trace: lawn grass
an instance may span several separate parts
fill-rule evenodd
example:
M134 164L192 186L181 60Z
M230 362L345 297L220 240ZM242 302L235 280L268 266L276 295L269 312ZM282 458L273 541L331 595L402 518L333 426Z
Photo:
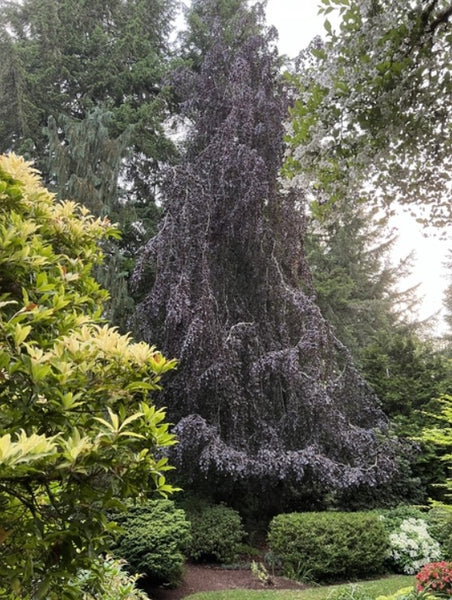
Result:
M303 590L270 590L266 589L258 590L225 590L210 592L202 592L185 597L187 600L299 600L326 600L334 592L343 588L348 588L350 584L335 585L310 587ZM414 585L415 580L413 576L395 575L375 580L361 581L351 584L362 589L365 593L374 598L381 595L389 595L401 588Z

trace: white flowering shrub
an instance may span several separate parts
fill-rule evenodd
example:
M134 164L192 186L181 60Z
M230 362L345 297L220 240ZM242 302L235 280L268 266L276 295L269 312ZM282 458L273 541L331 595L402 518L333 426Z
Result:
M442 558L442 554L439 543L431 537L428 531L426 520L414 518L408 518L403 520L399 527L389 535L390 551L390 559L397 571L401 571L406 574L414 574L427 563L436 561Z

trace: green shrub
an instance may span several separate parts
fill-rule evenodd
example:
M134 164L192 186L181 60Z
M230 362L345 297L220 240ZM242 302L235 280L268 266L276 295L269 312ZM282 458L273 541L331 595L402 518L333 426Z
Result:
M182 509L175 508L174 501L160 499L147 502L145 505L130 507L126 513L114 516L114 520L121 526L123 532L114 551L115 555L126 560L128 569L131 573L146 575L153 583L175 585L181 580L185 558L184 553L190 541L190 525Z
M163 477L169 466L159 450L177 443L162 412L151 403L150 392L160 389L162 375L176 365L174 360L167 361L155 348L142 342L134 343L131 338L106 325L102 316L108 295L93 278L103 253L97 245L117 234L107 219L97 219L85 208L70 201L60 202L43 185L34 169L20 157L12 155L0 157L0 469L0 597L58 599L66 598L66 582L82 570L91 570L93 556L106 553L111 534L104 515L116 502L140 497L143 489L171 492Z
M398 529L389 535L390 553L390 560L391 566L395 572L409 574L414 574L421 568L428 563L442 559L442 554L440 546L438 542L432 538L428 531L427 523L425 519L408 518L403 521Z
M94 560L92 566L92 570L82 570L72 579L67 582L66 587L66 597L75 598L82 600L148 600L147 594L136 586L136 581L139 576L132 576L125 570L123 561L108 557L104 559Z
M441 527L437 523L434 527L434 518L428 513L415 506L400 506L394 509L380 511L380 518L388 536L390 548L387 563L391 570L397 573L415 574L422 566L430 562L439 560L444 554L436 535L440 534Z
M439 542L444 556L451 560L452 556L452 507L445 505L435 505L429 512L427 516L429 527L429 532L432 537Z
M383 525L388 534L390 534L399 529L402 524L402 522L410 518L427 520L427 513L418 506L401 505L397 507L389 509L381 509L377 511L382 520Z
M234 561L240 549L240 543L244 535L241 518L238 512L224 504L200 507L188 515L192 529L192 540L189 549L189 557L196 561L211 561L223 563L230 563Z
M310 578L316 580L343 577L357 577L384 572L384 563L388 548L387 536L377 514L370 513L312 512L314 513L301 513L281 514L275 517L270 524L268 540L270 550L281 559L283 570L287 575L296 576L298 572L304 576L307 572Z

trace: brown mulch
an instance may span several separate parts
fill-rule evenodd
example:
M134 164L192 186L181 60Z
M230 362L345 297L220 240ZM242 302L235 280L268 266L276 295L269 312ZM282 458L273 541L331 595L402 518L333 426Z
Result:
M272 577L272 585L268 586L263 586L252 574L250 569L230 569L220 568L209 565L203 565L187 563L183 580L180 586L174 589L148 587L146 591L152 600L180 600L196 592L232 589L248 589L252 590L273 589L302 589L306 587L305 585L283 577Z

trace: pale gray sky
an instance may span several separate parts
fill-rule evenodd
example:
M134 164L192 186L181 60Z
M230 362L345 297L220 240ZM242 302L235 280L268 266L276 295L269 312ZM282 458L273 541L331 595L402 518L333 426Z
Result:
M277 29L279 33L279 42L278 46L281 53L286 54L293 59L315 36L322 33L324 17L318 15L318 5L317 0L269 0L266 11L268 23L274 25Z

